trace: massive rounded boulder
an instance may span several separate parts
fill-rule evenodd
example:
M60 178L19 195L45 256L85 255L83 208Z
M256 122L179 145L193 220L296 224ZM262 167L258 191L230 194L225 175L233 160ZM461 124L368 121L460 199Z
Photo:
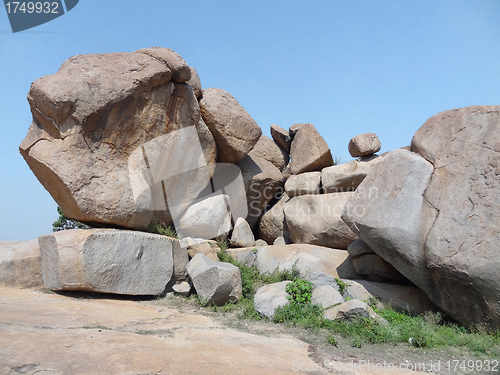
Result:
M411 151L397 150L390 153L379 163L361 184L344 209L342 217L367 245L422 289L436 305L466 326L473 327L484 325L494 328L500 328L500 254L497 241L500 234L500 106L474 106L442 112L432 117L417 131L412 141Z
M153 219L168 224L171 220L169 198L179 213L186 208L207 185L213 168L206 167L216 159L216 147L214 139L201 117L199 106L191 86L185 83L191 76L189 66L173 50L156 48L129 53L117 53L75 56L64 62L57 73L33 81L28 97L33 117L33 124L20 146L21 153L34 173L68 217L96 226L110 226L140 229L146 229Z

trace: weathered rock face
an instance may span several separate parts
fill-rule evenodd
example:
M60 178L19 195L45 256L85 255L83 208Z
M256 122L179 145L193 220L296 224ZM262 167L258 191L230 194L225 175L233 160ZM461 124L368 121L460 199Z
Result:
M42 274L45 287L55 290L74 290L121 294L140 295L158 295L162 293L174 274L174 266L172 248L172 243L176 240L163 236L132 231L106 230L95 229L85 230L75 229L42 236L39 239L40 250L42 257Z
M292 281L282 281L282 282L271 284L265 285L258 289L254 297L254 307L261 315L273 320L277 308L288 304L289 300L286 298L290 295L286 291L286 287Z
M194 67L190 67L191 77L189 81L187 81L187 85L188 84L192 87L196 98L199 99L202 95L202 87L200 79L198 74L195 68Z
M276 197L279 192L283 190L283 177L281 173L273 164L262 158L254 155L249 154L236 164L241 170L242 175L246 192L246 196L248 207L248 215L246 219L252 229L254 228L260 218L264 213L266 207L272 199Z
M376 155L372 155L343 164L336 165L322 169L322 185L324 193L329 193L353 191L358 187L372 169L382 158Z
M208 183L211 174L206 164L215 160L216 147L213 137L201 118L198 103L189 85L170 81L174 74L178 82L188 80L190 76L189 66L176 58L177 63L164 63L168 59L159 55L174 56L173 51L154 48L135 53L120 53L75 56L66 61L56 74L40 78L32 84L28 98L33 116L33 123L20 148L21 153L36 176L68 217L97 226L112 226L145 229L154 218L167 225L172 219L163 195L162 180L175 205L185 209ZM184 169L180 168L179 160L183 161ZM148 160L146 164L144 152Z
M170 48L157 47L145 48L135 52L145 54L152 57L157 60L164 65L171 71L172 75L172 80L179 83L188 82L191 78L191 70L187 63L183 60L181 56Z
M357 238L356 234L341 220L341 213L344 206L349 199L354 193L347 192L345 193L336 193L316 195L306 195L293 198L285 204L284 209L286 222L288 226L293 243L302 243L341 249L347 249L347 246Z
M284 150L288 153L290 153L290 150L292 138L289 133L290 132L274 124L272 124L270 129L271 135L274 141Z
M298 175L291 176L287 180L285 184L285 191L287 195L292 198L296 196L312 194L320 194L321 176L321 172L308 172Z
M294 136L291 146L290 157L291 155L291 163L290 167L292 174L298 174L311 171L319 171L323 168L333 165L333 159L329 148L325 141L312 124L303 124L298 130Z
M374 254L375 252L367 245L360 239L358 237L358 239L351 243L347 248L347 250L350 256L354 258L362 255L369 254Z
M187 267L188 274L201 301L208 304L223 305L228 302L235 302L241 297L242 293L241 276L239 268L229 263L217 262L200 253L195 255L189 263Z
M277 168L281 171L287 165L289 160L289 156L287 152L277 145L273 140L269 138L264 135L262 135L259 140L249 154L255 156L262 158L273 164Z
M227 92L220 89L210 88L203 90L203 95L200 101L201 112L203 119L214 136L218 147L219 161L229 163L236 163L245 157L259 140L263 132L253 119L239 103L236 99Z
M416 133L412 141L412 153L401 150L390 152L360 186L376 186L378 190L378 199L362 199L355 197L346 205L346 209L355 205L363 207L365 212L361 215L344 212L343 216L349 224L371 248L427 293L434 303L466 326L473 327L483 324L496 328L500 327L500 260L495 240L500 232L500 185L497 171L500 165L500 106L474 106L442 112L428 120Z
M394 267L384 260L377 254L364 254L352 259L353 266L357 273L361 275L376 275L388 280L400 281L404 279L404 278Z
M320 305L325 309L334 305L336 305L345 302L342 296L334 287L327 285L323 285L314 288L312 292L311 301L312 303Z
M30 288L43 286L42 275L42 264L40 250L38 244L38 240L0 242L0 285Z
M216 241L203 239L200 238L194 239L190 237L185 237L180 240L180 247L186 249L189 259L193 258L196 254L201 253L211 259L215 261L219 261L217 254L220 250L220 249Z
M279 237L284 237L286 241L287 237L291 242L290 236L287 225L286 226L284 215L284 206L286 202L290 199L286 193L284 193L278 202L269 210L263 215L260 221L259 226L259 236L270 245Z
M350 141L348 147L349 153L354 157L358 157L365 156L373 154L377 152L381 149L381 144L379 139L377 135L373 133L366 133L353 137Z
M255 239L251 229L248 223L243 218L239 217L236 221L231 237L230 244L233 247L249 247L255 245Z

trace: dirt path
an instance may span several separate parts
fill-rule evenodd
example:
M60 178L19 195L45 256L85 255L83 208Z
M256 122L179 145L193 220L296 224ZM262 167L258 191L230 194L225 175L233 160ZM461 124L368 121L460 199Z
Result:
M149 301L137 301L110 299L83 299L31 290L0 287L0 374L35 374L39 375L60 374L128 374L276 374L319 373L321 368L316 362L314 350L304 342L287 335L258 335L228 328L210 317L176 308L171 308ZM345 369L336 373L351 374L368 374L374 371L346 370L341 363L334 362L329 365ZM377 371L378 374L417 374L409 371Z

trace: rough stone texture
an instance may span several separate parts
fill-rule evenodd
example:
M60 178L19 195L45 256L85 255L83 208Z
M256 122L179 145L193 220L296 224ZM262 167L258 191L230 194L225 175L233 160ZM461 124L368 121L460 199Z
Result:
M295 123L297 124L293 124L289 129L289 134L292 139L293 141L293 139L300 128L306 124L300 123Z
M309 281L313 284L315 288L317 288L321 286L327 286L331 287L337 291L339 291L339 287L334 277L325 273L321 272L314 272L304 277L304 279L308 280Z
M211 239L219 239L223 240L227 237L228 233L231 229L231 215L228 196L224 194L217 194L204 199L191 205L179 221L179 226L176 226L177 233L183 237L187 236L196 238Z
M269 210L263 215L260 221L259 226L259 236L265 241L269 244L273 244L277 237L285 237L285 243L288 239L290 243L291 241L290 236L286 222L285 224L284 207L285 203L290 199L286 193L284 193L278 202Z
M204 90L200 103L201 112L203 119L213 135L217 144L219 161L229 163L235 163L239 161L248 154L261 137L262 131L254 120L238 102L235 98L225 91L220 89L209 88Z
M33 240L5 242L0 242L0 285L28 288L40 287L43 285L42 274L42 264L40 250L38 244L38 239Z
M432 163L435 169L424 195L425 201L437 210L438 214L435 221L422 215L421 220L433 226L430 230L422 230L425 240L423 247L425 254L419 261L419 267L427 267L429 277L425 280L413 280L402 266L400 270L426 292L432 301L457 320L470 327L484 324L490 327L500 328L500 255L497 242L500 232L500 144L500 106L473 106L443 112L431 117L415 134L412 140L411 149L424 157ZM398 258L405 261L399 249ZM398 268L399 264L392 263Z
M0 373L4 375L38 375L81 374L103 375L114 374L165 374L244 375L250 373L256 375L289 375L294 373L290 367L294 360L307 367L318 365L308 356L308 344L300 340L279 334L278 332L262 335L232 329L214 319L199 313L169 307L169 302L120 300L116 299L82 299L24 289L1 287L0 292L0 314L2 321L0 328ZM147 335L135 334L139 330L149 331ZM100 325L111 329L88 328ZM356 375L367 375L368 371L360 373L356 370ZM343 366L335 361L334 366ZM345 375L354 375L353 371Z
M97 55L78 55L67 60L55 74L40 78L32 84L28 97L33 117L33 124L20 146L21 153L34 173L68 217L96 226L115 226L145 230L153 219L165 224L170 223L172 219L163 196L162 180L171 200L185 209L207 184L210 177L210 169L200 168L200 162L207 163L215 160L216 145L213 137L201 118L199 106L190 86L183 83L169 82L173 73L158 59L142 53L112 53ZM179 161L182 155L184 164L194 169L171 180L167 177L187 171L179 171ZM189 142L182 142L182 135L188 133ZM144 159L143 146L148 157L149 168ZM190 164L186 162L186 154L190 156ZM192 142L197 135L201 142ZM201 153L205 156L205 160L198 158Z
M325 319L333 320L340 319L351 319L360 317L364 318L368 318L370 315L369 311L369 307L366 303L356 299L352 299L337 306L332 307L325 311L323 315Z
M373 154L377 152L381 149L381 144L379 139L377 135L373 133L366 133L355 136L351 139L348 146L348 150L352 157L358 157L365 156Z
M372 296L391 305L392 308L406 311L412 314L422 314L428 311L436 311L438 310L423 291L417 287L375 282L364 280L343 280L348 286L346 296L364 301L369 300Z
M274 141L284 150L288 153L290 153L290 150L292 138L289 133L290 132L274 124L272 124L270 129L271 135Z
M178 238L169 238L170 242L172 246L173 268L173 275L170 283L179 283L183 281L187 280L187 271L186 267L189 261L188 253L186 248L181 246Z
M359 236L367 245L404 275L420 287L427 284L429 277L425 259L426 255L423 247L426 236L436 216L436 210L429 205L423 198L423 194L426 189L433 170L432 165L419 155L405 150L395 150L388 154L372 171L353 194L343 209L342 218Z
M229 263L217 262L210 259L203 254L199 253L192 258L187 267L188 274L201 301L208 304L223 305L229 302L235 302L241 297L242 293L241 276L239 268Z
M266 317L270 319L273 319L276 309L279 307L287 305L290 302L287 298L289 294L285 291L287 286L292 281L283 281L278 283L270 284L260 287L257 291L254 297L254 307L261 315Z
M324 286L315 287L312 292L311 302L315 304L319 304L325 309L330 307L334 305L340 304L344 302L342 295L334 288L328 285L322 285Z
M347 246L357 238L356 234L342 221L341 216L342 209L348 200L355 193L349 192L343 193L336 193L316 195L306 195L293 198L284 205L285 219L288 226L293 243L302 243L341 249L347 249Z
M249 154L251 155L260 157L268 161L281 171L282 171L289 161L289 154L285 150L280 147L271 139L262 134L259 140Z
M365 179L367 175L378 162L382 160L381 156L374 155L365 157L343 164L336 165L322 169L322 185L324 193L330 193L350 191L354 191L361 183Z
M295 175L291 176L287 180L285 184L285 191L287 195L291 198L298 196L312 194L320 194L321 176L321 172L307 172L299 175Z
M257 248L252 247L250 251L249 248L233 249L228 249L227 252L237 261L249 267L253 267L256 257L256 250Z
M280 171L273 164L262 158L249 154L236 164L241 170L245 188L248 208L248 215L246 219L252 229L254 228L263 214L269 202L273 199L282 191L284 182Z
M233 247L247 247L254 246L255 242L254 236L251 229L249 225L244 218L238 217L234 226L230 241L230 245Z
M178 284L175 284L172 288L174 292L182 296L187 297L191 294L191 287L189 283L184 281Z
M140 295L158 295L162 293L173 276L173 261L172 246L173 240L167 237L153 234L130 231L92 229L88 230L73 229L41 236L39 242L42 259L42 274L45 287L55 290L74 290L121 294Z
M298 174L311 171L319 171L324 168L333 165L333 159L329 148L325 141L312 124L305 124L298 130L293 139L291 146L290 157L291 155L291 163L290 167L292 174Z
M393 266L384 260L377 254L365 254L357 257L352 260L353 266L357 273L364 275L377 275L389 280L398 281L402 281L404 278Z
M360 239L358 239L348 245L347 250L348 252L351 257L355 258L365 254L374 254L375 252L367 245Z
M164 65L171 71L172 75L172 80L179 83L188 82L191 78L191 70L187 63L183 60L181 56L170 48L156 47L152 47L150 48L146 48L135 51L135 53L140 53L148 55L157 60Z
M202 87L200 79L198 74L195 68L194 67L190 67L191 77L187 82L192 88L196 98L199 99L202 95Z
M355 279L360 277L353 269L351 260L345 250L332 249L318 246L299 244L291 244L293 245L270 246L257 248L255 265L261 273L268 273L277 270L292 269L295 263L303 275L316 272L322 272L336 277L351 278ZM253 251L253 248L248 249Z
M185 237L180 240L180 247L187 249L189 259L192 259L196 254L201 253L211 259L215 261L219 261L217 254L220 250L220 249L216 241L203 239L199 238L194 239L190 237Z

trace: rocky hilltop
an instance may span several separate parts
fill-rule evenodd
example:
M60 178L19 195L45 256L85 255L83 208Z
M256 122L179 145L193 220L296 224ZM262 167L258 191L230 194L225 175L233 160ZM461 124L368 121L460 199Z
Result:
M334 320L354 313L380 320L362 300L375 296L409 311L442 310L466 326L500 328L500 253L495 241L500 234L500 106L476 106L445 111L432 117L417 131L409 147L377 156L382 144L374 132L354 136L347 146L355 161L335 166L330 149L313 124L293 124L288 130L273 124L270 129L272 139L263 135L260 127L231 94L221 89L203 89L196 70L170 49L155 47L134 52L75 56L64 62L57 73L35 80L28 95L34 121L19 148L29 167L68 217L90 225L93 229L64 231L43 236L36 242L0 243L0 283L27 287L42 284L55 290L77 290L124 294L158 295L169 289L185 295L194 292L205 302L221 304L241 298L241 279L238 267L218 261L216 240L229 240L233 257L263 273L298 267L314 285L313 298L327 309L324 316ZM255 296L255 307L263 316L272 316L277 306L286 304L286 282L262 287ZM152 223L174 226L181 240L145 232ZM334 277L351 280L347 295L340 296Z

